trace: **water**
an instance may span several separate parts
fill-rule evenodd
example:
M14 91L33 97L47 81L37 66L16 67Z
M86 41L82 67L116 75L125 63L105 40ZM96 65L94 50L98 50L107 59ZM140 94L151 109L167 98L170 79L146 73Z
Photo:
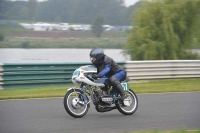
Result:
M57 49L22 49L12 48L14 49L8 48L4 48L0 49L0 63L53 63L80 62L90 62L89 54L91 50L92 49L71 49L67 48ZM123 50L119 49L104 49L105 54L109 56L118 62L125 61L130 61L131 59L129 55L125 55L123 54ZM195 52L200 54L200 49L193 49L192 52Z
M59 49L20 49L12 48L14 49L6 48L4 49L0 49L0 63L55 63L74 62L90 62L89 54L91 50L92 49L68 49L70 48L63 49L65 48ZM128 55L124 55L122 50L120 49L104 49L105 54L109 56L118 62L125 61L130 61L130 56Z

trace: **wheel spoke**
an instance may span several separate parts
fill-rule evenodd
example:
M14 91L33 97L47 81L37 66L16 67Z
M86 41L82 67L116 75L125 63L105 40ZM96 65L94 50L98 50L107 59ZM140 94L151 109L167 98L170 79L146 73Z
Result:
M82 94L78 91L74 91L70 93L69 93L66 99L67 111L71 111L69 112L76 116L80 116L86 112L88 107L86 106L88 105L82 104L81 104L78 102L83 100L83 98ZM84 101L83 102L84 104Z
M127 91L128 94L126 94L130 96L127 98L127 101L125 101L126 103L123 102L119 103L119 106L123 112L128 113L136 112L134 111L137 109L137 105L138 103L136 95L130 91Z

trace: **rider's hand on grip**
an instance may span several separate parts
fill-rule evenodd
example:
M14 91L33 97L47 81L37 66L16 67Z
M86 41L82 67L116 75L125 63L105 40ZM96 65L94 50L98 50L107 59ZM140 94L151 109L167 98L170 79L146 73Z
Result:
M100 78L100 75L98 74L92 74L92 78L95 79Z

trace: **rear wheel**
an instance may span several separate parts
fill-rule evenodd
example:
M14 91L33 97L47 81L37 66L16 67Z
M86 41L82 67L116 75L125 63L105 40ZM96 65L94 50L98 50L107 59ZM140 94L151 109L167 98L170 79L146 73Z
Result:
M67 113L73 117L78 118L82 117L88 112L89 106L90 103L86 104L84 103L84 99L82 93L83 95L83 91L82 91L78 89L73 89L69 90L66 94L64 98L64 106ZM87 96L86 96L88 101L89 103L89 100Z
M125 115L131 115L136 112L136 111L138 107L138 99L135 93L130 89L126 92L128 96L126 99L125 98L123 102L120 102L116 104L117 108L119 111L120 112Z

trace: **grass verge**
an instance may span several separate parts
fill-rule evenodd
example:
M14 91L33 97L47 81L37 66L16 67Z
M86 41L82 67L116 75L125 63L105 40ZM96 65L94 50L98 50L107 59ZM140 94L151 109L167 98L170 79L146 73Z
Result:
M126 133L200 133L200 130L178 130L176 131L147 131L133 132L123 132Z
M146 82L130 83L130 86L132 90L134 90L137 94L142 93L156 93L175 92L199 92L200 90L200 78L197 78L193 79L184 79L164 80L158 80ZM49 87L43 88L19 89L15 89L1 90L0 93L0 100L9 99L19 99L34 98L38 98L57 97L64 97L65 94L68 88L70 88L70 86L60 87L61 86L57 87Z
M97 38L90 32L92 31L33 31L26 29L19 25L0 25L0 35L6 38L1 41L0 39L0 48L93 48L99 46L97 47L108 48L115 48L119 49L123 48L126 44L127 37L127 33L126 32L118 31L115 32L111 31L107 31L102 33L102 37L101 38Z
M0 48L94 48L94 45L96 48L96 46L104 48L115 48L120 49L124 47L126 43L126 39L105 38L91 38L93 39L87 38L82 38L84 39L77 38L73 38L55 39L32 39L28 38L26 39L5 39L5 41L0 41Z
M200 91L200 78L191 78L189 79L173 79L165 80L167 79L159 80L153 80L149 82L135 83L130 84L131 89L132 89L137 93L157 93L174 92L191 92Z
M27 29L26 29L19 25L0 25L0 34L2 34L6 36L10 35L11 33L14 34L20 32L30 31Z

